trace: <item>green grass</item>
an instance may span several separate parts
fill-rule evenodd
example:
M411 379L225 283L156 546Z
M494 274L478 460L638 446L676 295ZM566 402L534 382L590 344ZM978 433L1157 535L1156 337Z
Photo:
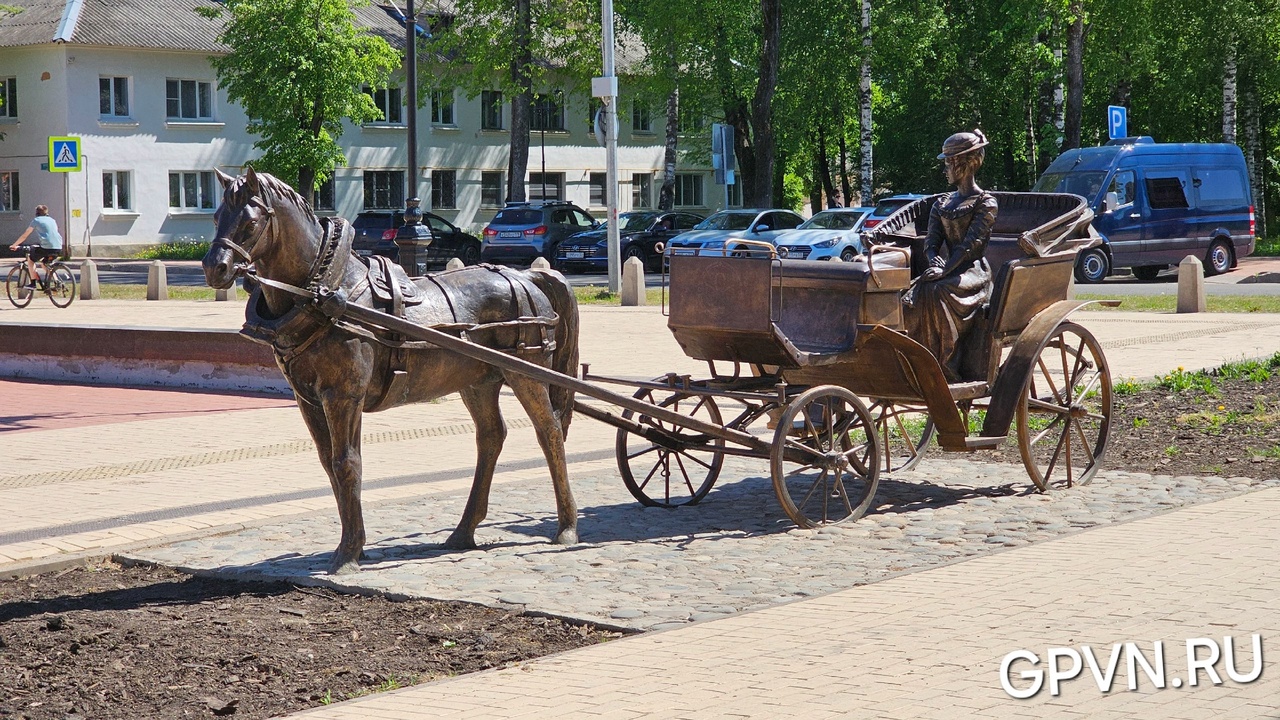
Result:
M102 299L121 300L146 300L147 287L142 285L101 284L100 289ZM206 300L211 301L215 299L215 289L205 286L175 286L171 285L167 288L170 300L178 300L191 301Z
M1122 301L1119 307L1109 307L1098 305L1089 305L1084 309L1095 311L1116 311L1175 312L1177 300L1176 295L1115 295L1084 293L1077 292L1075 298L1082 301L1115 300ZM1231 296L1210 295L1206 296L1206 311L1220 313L1280 313L1280 296Z
M606 305L621 306L621 298L619 294L610 293L606 286L591 285L574 287L574 292L579 304L586 305ZM646 301L648 305L659 306L662 302L663 292L661 288L648 288L646 292ZM669 294L667 300L669 304Z
M146 248L135 255L136 258L145 259L178 260L198 260L203 258L210 248L210 242L195 240L178 240Z

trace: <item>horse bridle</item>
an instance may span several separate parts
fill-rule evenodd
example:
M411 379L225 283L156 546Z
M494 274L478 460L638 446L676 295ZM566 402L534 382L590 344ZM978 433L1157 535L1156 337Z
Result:
M244 260L233 265L233 277L239 277L246 274L252 274L254 259L251 253L271 228L275 215L275 209L269 205L260 197L255 195L251 198L247 204L256 206L265 212L266 220L262 226L245 246L236 243L227 237L217 237L211 243L211 248L224 247Z

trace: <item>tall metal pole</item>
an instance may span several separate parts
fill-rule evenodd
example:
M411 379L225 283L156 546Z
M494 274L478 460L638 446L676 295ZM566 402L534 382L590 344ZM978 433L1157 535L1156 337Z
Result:
M621 278L620 243L618 213L617 120L618 100L614 60L614 21L613 0L602 0L602 24L603 76L610 85L610 94L602 98L605 110L602 114L602 119L605 123L607 176L606 183L607 223L607 246L609 289L611 293L619 293L621 289Z
M408 197L418 197L417 107L416 52L416 19L414 5L414 0L407 0L406 24L407 28L406 53L407 93L407 181Z

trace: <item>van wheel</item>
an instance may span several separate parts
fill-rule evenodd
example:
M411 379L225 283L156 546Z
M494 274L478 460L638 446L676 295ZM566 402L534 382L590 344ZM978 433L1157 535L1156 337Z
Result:
M1088 284L1100 283L1107 277L1110 271L1110 262L1105 252L1098 248L1091 248L1081 253L1077 261L1075 272L1077 282Z
M1141 266L1132 268L1132 273L1135 279L1146 282L1154 281L1162 270L1167 266Z
M1205 266L1205 276L1212 276L1222 274L1230 270L1232 262L1232 252L1230 244L1226 240L1219 239L1212 244L1208 251Z

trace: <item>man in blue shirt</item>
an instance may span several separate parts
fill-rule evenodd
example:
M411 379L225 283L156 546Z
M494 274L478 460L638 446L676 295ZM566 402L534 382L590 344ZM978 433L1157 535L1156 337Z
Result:
M27 263L31 279L30 287L34 287L38 277L36 264L49 262L56 259L62 253L63 239L53 218L48 216L48 207L44 205L37 205L35 211L36 216L29 226L14 244L10 246L10 250L18 250L32 233L36 231L38 244L25 246L24 249L31 253Z

